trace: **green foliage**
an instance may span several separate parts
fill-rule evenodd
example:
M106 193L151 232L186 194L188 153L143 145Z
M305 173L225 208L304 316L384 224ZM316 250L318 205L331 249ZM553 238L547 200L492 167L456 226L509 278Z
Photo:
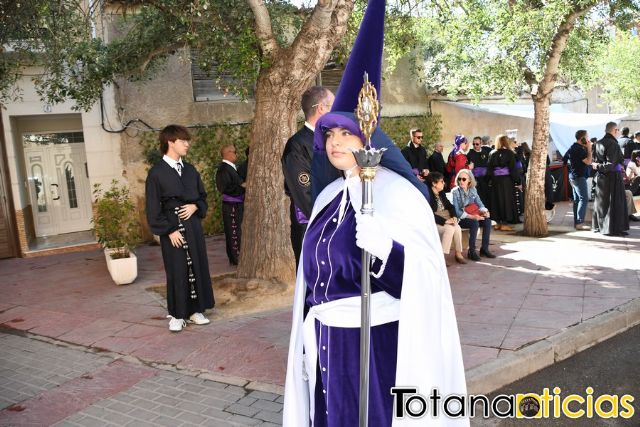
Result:
M245 151L249 145L250 124L233 125L229 124L222 124L207 127L203 127L192 130L192 141L188 154L185 160L193 164L200 173L207 192L207 200L209 207L207 215L203 222L204 233L209 235L223 233L221 210L221 195L215 187L215 172L221 161L220 149L224 144L233 143L236 147L238 155L237 165L246 160ZM146 132L140 141L144 148L144 153L147 163L151 166L162 159L162 155L158 149L158 132Z
M605 92L601 95L615 111L630 112L635 110L640 102L640 69L638 62L640 55L640 41L638 37L626 32L622 32L616 36L614 41L609 45L600 59L599 68L599 73L596 80Z
M555 36L567 16L575 12L580 13L570 34L569 39L560 59L558 80L559 84L590 86L596 74L595 59L609 40L608 32L612 25L622 25L628 22L627 12L638 9L633 2L625 1L602 2L596 1L553 0L546 2L515 1L511 2L494 0L482 2L466 0L457 3L452 11L445 2L436 1L440 11L435 17L424 20L424 53L427 64L425 71L425 81L432 87L450 95L463 94L473 97L476 101L485 96L499 94L514 99L525 93L535 93L546 71ZM620 21L612 21L610 16L620 16Z
M381 127L384 131L399 148L404 148L410 140L409 131L413 128L418 128L422 130L424 135L423 144L430 152L435 143L441 140L442 120L440 115L436 114L427 114L419 116L389 117L383 117L381 121Z
M259 70L270 65L260 51L254 28L254 17L245 0L162 0L154 3L140 0L78 2L74 0L27 0L18 2L0 2L0 46L11 46L11 55L0 55L0 102L19 99L21 92L14 84L21 75L22 67L32 65L40 67L42 71L33 77L39 96L51 105L74 99L76 109L88 111L99 98L104 88L120 78L135 80L151 79L155 71L164 65L166 57L188 46L199 50L198 62L199 68L219 77L217 83L220 89L247 98L254 90ZM405 0L393 0L388 6L385 53L387 70L393 69L398 58L412 51L418 45L417 28L419 22ZM289 47L312 12L312 8L296 6L285 0L266 0L274 34L281 47ZM345 63L362 18L366 0L355 0L355 11L350 19L348 34L335 51L334 60L341 65Z
M141 234L140 225L137 220L136 208L130 197L129 188L124 185L119 187L117 181L113 180L110 188L104 192L99 184L95 184L93 192L95 213L93 220L96 235L100 244L106 249L115 249L111 256L115 259L129 257L129 252L139 243Z

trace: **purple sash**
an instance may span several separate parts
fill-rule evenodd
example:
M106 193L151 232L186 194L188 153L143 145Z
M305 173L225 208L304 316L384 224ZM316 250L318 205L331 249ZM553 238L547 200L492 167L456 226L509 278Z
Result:
M297 207L295 207L296 218L299 224L306 224L309 222L308 219L302 211Z
M236 196L231 196L223 193L222 197L222 201L228 203L243 203L244 201L244 195Z
M612 169L613 172L618 172L620 173L624 171L624 169L622 165L618 163Z
M496 176L506 176L510 174L510 172L508 167L495 167L494 170L493 175Z
M487 167L481 167L477 166L472 169L472 172L475 177L482 177L486 175L487 171Z
M515 163L515 168L518 169L523 169L523 166L520 160L517 160Z

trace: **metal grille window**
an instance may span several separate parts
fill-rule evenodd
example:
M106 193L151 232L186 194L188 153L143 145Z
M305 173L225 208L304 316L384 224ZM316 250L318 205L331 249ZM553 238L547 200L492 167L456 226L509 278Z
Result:
M219 73L215 65L211 66L209 70L203 70L198 66L199 58L199 51L196 49L191 49L191 70L193 93L194 101L237 101L241 98L225 90L226 83L233 83L233 77L228 73Z
M343 66L330 61L325 66L318 76L317 80L317 84L325 87L330 90L335 94L336 93L343 74L344 68Z

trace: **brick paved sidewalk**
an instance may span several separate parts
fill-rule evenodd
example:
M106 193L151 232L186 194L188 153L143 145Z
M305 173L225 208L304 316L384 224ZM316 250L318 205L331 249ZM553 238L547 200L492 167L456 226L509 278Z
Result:
M107 354L95 353L85 349L62 346L35 338L0 332L0 359L2 363L0 379L0 411L0 426L33 425L37 426L54 425L58 427L85 426L212 426L274 426L281 425L282 395L252 390L174 371L155 368Z

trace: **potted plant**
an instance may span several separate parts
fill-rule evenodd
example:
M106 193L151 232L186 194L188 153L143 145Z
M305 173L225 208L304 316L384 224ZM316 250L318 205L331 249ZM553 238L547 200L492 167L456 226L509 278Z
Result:
M130 192L126 185L119 186L117 180L112 180L110 189L103 191L99 183L94 185L94 217L93 221L98 242L103 246L108 269L114 282L119 285L132 283L137 278L137 259L132 250L139 241L140 237L140 226L136 219L136 208L130 197Z

